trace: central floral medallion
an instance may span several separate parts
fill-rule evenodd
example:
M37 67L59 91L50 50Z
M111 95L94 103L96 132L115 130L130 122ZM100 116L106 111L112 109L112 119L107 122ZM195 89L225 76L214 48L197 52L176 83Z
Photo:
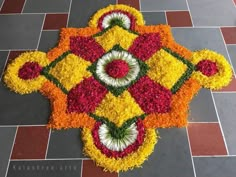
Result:
M138 59L133 56L128 52L123 49L118 45L115 45L110 51L105 54L89 67L87 68L99 82L103 84L110 92L116 96L118 96L124 92L127 88L136 82L139 78L143 76L147 73L148 67L145 63Z

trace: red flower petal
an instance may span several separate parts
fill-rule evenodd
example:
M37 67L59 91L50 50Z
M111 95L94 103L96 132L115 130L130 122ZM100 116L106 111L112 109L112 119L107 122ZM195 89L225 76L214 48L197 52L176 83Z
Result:
M216 63L212 61L208 60L203 60L199 62L196 66L198 71L203 72L201 73L209 77L210 76L211 76L215 75L218 71L218 69Z
M133 44L129 49L128 52L129 52L139 59L143 61L147 60L148 59L157 51L161 49L162 45L161 46L160 35L157 33L149 33L147 34L143 34L136 38Z
M119 59L115 59L117 60L114 60L106 65L105 69L107 74L110 76L114 78L120 78L124 77L128 74L129 70L129 66L126 61Z
M42 67L36 62L27 62L19 69L18 74L18 76L22 79L26 80L31 79L33 79L39 76L42 69Z
M70 91L68 94L67 103L68 104L67 108L68 112L74 112L81 113L85 112L88 113L93 112L98 105L100 103L107 93L108 92L106 88L103 86L96 80L92 77L91 77L82 81L82 82L72 89Z
M136 101L140 106L144 112L148 114L151 113L164 113L169 111L170 110L171 96L172 95L171 91L160 85L161 84L156 83L148 77L144 76L145 77L140 78L136 83L129 88L129 91Z
M76 37L71 37L70 40L70 46L71 52L79 56L88 61L94 62L103 55L104 55L105 51L92 37L84 37L78 36Z

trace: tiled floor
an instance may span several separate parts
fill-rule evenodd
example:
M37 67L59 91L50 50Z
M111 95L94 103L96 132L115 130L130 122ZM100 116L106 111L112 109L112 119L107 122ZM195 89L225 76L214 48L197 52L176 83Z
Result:
M180 129L175 128L159 130L161 137L153 153L143 165L143 168L117 174L104 172L82 153L82 143L80 137L80 130L74 129L64 131L46 130L45 125L50 114L49 103L44 97L37 93L23 96L10 92L0 81L0 177L76 177L119 177L130 177L134 176L145 177L236 177L236 171L236 110L236 81L235 76L231 83L228 87L218 91L212 92L203 88L192 102L189 118L190 123L188 127ZM59 36L59 29L63 27L85 27L91 15L97 10L109 4L122 3L130 5L142 11L147 25L156 24L168 24L173 27L172 31L176 41L192 50L207 48L218 51L224 55L232 65L232 67L236 72L236 0L217 1L209 0L147 0L143 1L135 0L88 0L84 1L70 0L0 0L0 76L9 61L25 51L36 50L46 51L55 46Z

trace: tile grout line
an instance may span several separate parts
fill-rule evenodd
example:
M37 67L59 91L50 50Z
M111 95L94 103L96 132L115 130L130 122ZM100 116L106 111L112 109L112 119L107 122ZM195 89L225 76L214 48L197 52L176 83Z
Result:
M28 0L25 0L24 3L23 8L22 6L21 15L23 13L25 6L25 5L27 1Z
M51 133L51 129L50 129L48 137L47 148L46 147L45 159L47 159L48 150L50 141Z
M196 123L203 124L205 123L212 124L210 123L215 124L219 122L194 122L188 121L189 124L198 124Z
M71 11L72 1L72 0L70 0L69 10L68 13L67 18L67 22L66 26L68 29L69 19Z
M2 4L0 6L0 12L2 8L5 1L6 0L3 0Z
M83 159L81 162L81 173L80 177L82 177L83 173L82 175L83 169Z
M196 173L195 166L193 158L192 151L190 143L189 135L188 132L187 127L185 127L186 132L188 141L189 149L191 158L192 164L193 169L194 177L196 177Z
M225 44L228 46L236 46L236 44Z
M45 13L41 12L37 13L29 13L25 12L27 13L22 13L21 15L36 15L51 14L68 14L68 12L49 12ZM3 13L5 14L1 14L1 16L10 15L19 15L21 14L19 13Z
M38 49L40 42L43 29L45 21L46 15L46 13L44 13L44 17L43 22L41 27L41 31L40 32L37 46L36 50L38 50Z
M16 129L16 130L13 142L10 154L8 161L8 164L6 170L5 177L7 177L8 172L10 163L10 158L11 160L12 153L14 146L17 134L18 130L18 126Z
M0 49L0 51L20 51L24 50L27 51L31 50L35 50L35 48L30 48L32 49L27 48L29 49Z
M190 18L191 18L192 26L193 28L195 26L193 22L193 20L189 6L188 0L186 0L187 7L189 12Z
M223 26L194 26L195 27L171 27L174 28L219 28ZM236 26L224 26L225 27L236 27ZM236 45L236 44L232 44L232 45Z
M222 38L225 46L227 55L232 69L234 74L234 78L236 78L236 74L231 60L227 47L223 34L221 30L221 28L219 28L221 35Z
M144 11L146 10L143 11L139 10L142 12L161 12L170 11L174 12L185 11L189 11L185 9L183 10L170 10L164 9L166 10L156 10Z
M201 155L197 156L192 156L196 158L196 157L199 158L204 158L215 157L219 158L228 157L236 157L236 155Z
M168 23L167 12L165 10L164 14L165 14L166 23L168 26Z
M235 8L236 8L236 1L232 0Z
M213 93L224 94L232 93L236 93L236 91L212 91Z
M226 141L223 130L221 123L221 122L218 112L215 101L212 91L210 91L211 93L212 98L216 113L220 128L221 132L224 142L227 154L228 156L229 154L228 147Z
M141 0L139 0L139 6L140 12L142 12L141 9Z
M9 49L8 53L4 66L0 77L0 81L1 83L4 72L6 68L7 62L8 64L8 59L10 54L10 50Z
M90 160L90 158L48 158L46 159L11 159L11 161L56 161L59 160L57 161L70 160Z
M37 125L0 125L0 127L15 127L19 126L22 127L35 126L46 126L48 124L39 124Z
M54 31L52 32L60 31L60 29L43 29L43 31Z

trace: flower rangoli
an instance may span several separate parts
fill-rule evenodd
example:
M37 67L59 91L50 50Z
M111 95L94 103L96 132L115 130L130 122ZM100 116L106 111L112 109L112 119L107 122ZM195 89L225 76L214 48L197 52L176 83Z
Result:
M156 128L177 127L182 127L187 125L189 103L201 87L212 89L218 89L226 85L230 82L232 74L231 67L222 55L206 49L193 52L176 43L172 36L170 27L166 25L145 26L142 14L133 8L123 5L111 5L96 12L86 28L61 28L61 38L57 46L46 53L38 51L23 53L8 65L4 77L4 81L11 90L21 94L28 94L38 90L50 100L52 112L48 124L49 128L57 129L82 128L82 137L84 144L84 152L100 166L109 171L125 171L141 165L153 151L159 137Z

